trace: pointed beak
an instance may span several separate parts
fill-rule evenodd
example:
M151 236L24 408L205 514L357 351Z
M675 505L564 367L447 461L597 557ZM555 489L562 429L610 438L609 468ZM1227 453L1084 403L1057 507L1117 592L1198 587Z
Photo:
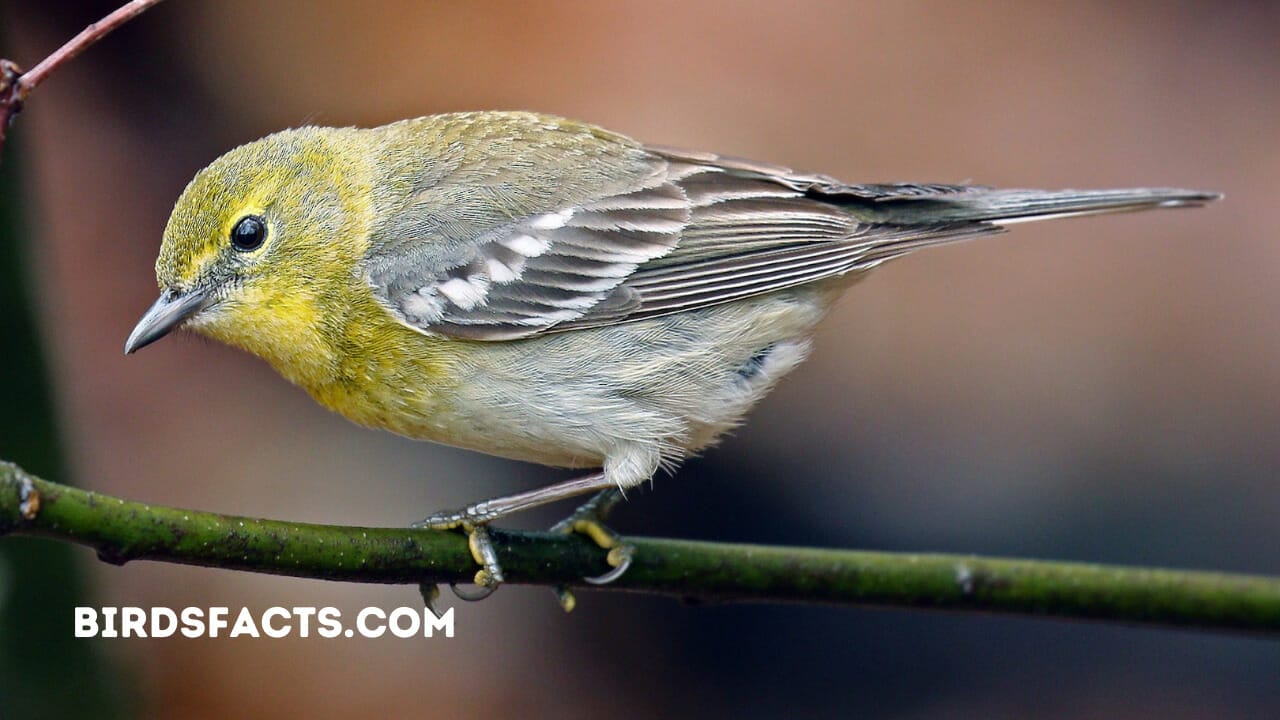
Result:
M209 304L210 300L206 292L199 289L183 293L167 288L155 303L147 310L130 335L125 344L125 353L130 354L163 337Z

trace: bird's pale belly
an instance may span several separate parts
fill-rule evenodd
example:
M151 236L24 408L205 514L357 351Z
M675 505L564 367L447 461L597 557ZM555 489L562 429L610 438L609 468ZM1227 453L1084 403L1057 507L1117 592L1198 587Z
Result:
M333 388L313 393L319 401L358 423L410 436L509 458L555 466L583 468L609 467L611 459L625 468L623 485L646 480L661 462L673 463L710 444L739 422L745 413L785 375L801 363L810 348L809 336L832 294L801 288L734 304L644 321L505 342L462 341L416 335L421 344L452 343L447 352L426 352L423 357L449 356L448 381L424 389L393 382L362 383L345 390ZM375 371L393 372L419 360L405 357L393 362L378 362ZM402 374L423 377L421 370Z

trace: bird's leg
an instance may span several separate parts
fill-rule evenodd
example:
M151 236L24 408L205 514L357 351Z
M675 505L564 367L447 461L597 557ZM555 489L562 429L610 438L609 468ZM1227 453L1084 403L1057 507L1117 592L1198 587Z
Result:
M413 527L440 529L462 528L467 534L472 555L482 569L476 573L475 583L483 588L494 589L503 582L502 572L486 527L487 523L510 514L571 497L614 486L603 471L525 492L483 501L458 510L436 513L414 523Z
M625 498L621 489L614 485L601 491L567 517L555 524L549 531L565 534L579 533L585 535L602 548L608 550L607 561L613 569L599 576L583 579L588 583L601 585L610 583L623 575L631 564L634 551L633 547L623 542L618 534L604 524L604 520L618 503ZM576 606L576 598L568 586L560 585L553 590L566 613Z

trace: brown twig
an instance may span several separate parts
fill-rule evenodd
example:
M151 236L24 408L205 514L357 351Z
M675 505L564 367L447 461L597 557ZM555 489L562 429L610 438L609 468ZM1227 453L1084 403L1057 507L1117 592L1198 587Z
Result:
M74 58L91 45L162 0L132 0L91 25L25 73L18 64L8 59L0 59L0 152L3 151L7 130L21 110L28 95L55 70Z

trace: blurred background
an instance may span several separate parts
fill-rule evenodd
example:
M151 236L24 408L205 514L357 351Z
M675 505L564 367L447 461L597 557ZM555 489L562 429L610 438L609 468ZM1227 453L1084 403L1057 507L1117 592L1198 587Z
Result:
M740 432L618 510L613 524L624 532L725 540L917 551L946 551L1280 574L1280 217L1274 200L1280 187L1280 5L1269 2L499 2L170 0L96 46L37 90L11 134L3 165L4 378L0 378L0 456L50 478L153 503L312 522L402 526L430 511L546 483L566 474L366 431L329 414L252 357L185 335L124 358L121 343L156 293L152 266L169 208L191 175L223 151L276 130L308 123L375 125L405 117L464 109L534 109L591 121L647 141L751 157L859 181L968 181L1020 187L1180 186L1225 191L1226 200L1206 209L1089 218L1015 228L1010 234L894 261L854 288L821 329L814 357L764 402ZM71 640L70 603L174 607L334 605L345 613L417 603L414 588L338 584L144 563L107 567L83 549L5 538L0 544L0 663L7 676L0 715L207 718L277 714L314 717L628 714L883 717L1262 717L1280 714L1280 645L1257 638L992 617L786 606L686 606L661 598L585 592L567 616L545 589L509 587L482 604L458 606L454 640ZM117 2L6 0L0 7L1 54L30 66ZM541 527L570 509L560 506L512 524Z

